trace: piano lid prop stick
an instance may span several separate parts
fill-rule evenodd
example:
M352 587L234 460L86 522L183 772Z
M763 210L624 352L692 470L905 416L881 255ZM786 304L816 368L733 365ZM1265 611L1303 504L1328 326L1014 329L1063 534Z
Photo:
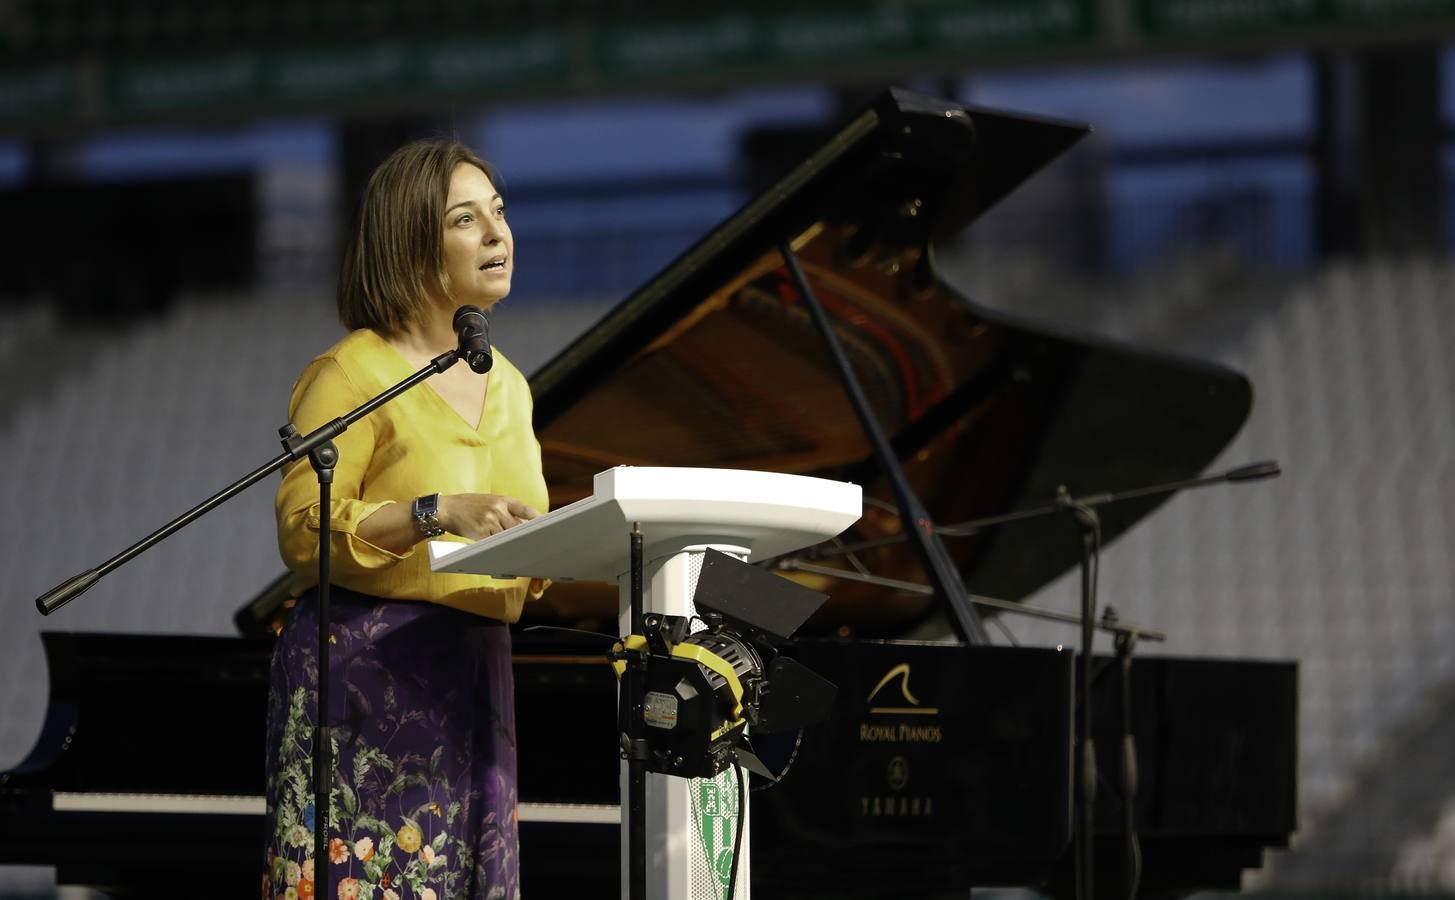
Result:
M793 281L808 310L858 418L862 430L872 446L876 462L893 489L899 512L922 563L937 593L950 608L961 638L972 645L988 645L989 637L977 611L971 603L959 571L940 538L933 520L914 492L850 364L837 334L801 266L790 241L785 240L778 246Z

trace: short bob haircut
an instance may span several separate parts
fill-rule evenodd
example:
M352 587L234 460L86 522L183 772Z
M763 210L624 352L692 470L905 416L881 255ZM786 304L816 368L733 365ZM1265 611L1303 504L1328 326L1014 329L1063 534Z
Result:
M370 328L390 337L423 320L434 298L450 296L450 287L443 265L442 242L444 208L453 172L458 164L467 163L479 168L497 185L496 171L464 144L450 140L418 140L397 149L372 173L360 202L354 231L346 246L338 279L337 306L340 322L349 330Z

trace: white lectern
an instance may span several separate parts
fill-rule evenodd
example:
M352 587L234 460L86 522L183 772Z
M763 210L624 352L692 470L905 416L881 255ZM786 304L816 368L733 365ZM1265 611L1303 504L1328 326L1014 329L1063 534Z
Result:
M716 549L746 561L785 554L836 536L861 517L862 498L860 486L817 478L752 471L692 468L618 467L596 474L591 496L472 545L432 542L429 546L433 571L615 582L619 584L621 632L630 630L629 535L635 523L643 533L644 610L678 617L694 615L693 596L705 549ZM738 858L737 898L749 898L748 809L736 810L737 794L733 771L725 771L714 779L684 779L649 773L646 787L648 896L653 900L720 900L726 892L737 815L744 816L743 839ZM626 836L630 824L623 805L622 858L623 896L629 865ZM622 798L627 796L627 765L621 764Z

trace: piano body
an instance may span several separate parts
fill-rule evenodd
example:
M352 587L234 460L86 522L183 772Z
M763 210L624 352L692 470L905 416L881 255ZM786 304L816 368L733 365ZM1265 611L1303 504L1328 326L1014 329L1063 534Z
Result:
M589 494L593 473L618 463L760 469L856 481L865 487L865 516L844 539L869 540L903 533L894 502L776 247L791 241L910 480L935 522L950 523L1046 503L1057 488L1112 491L1196 475L1229 443L1251 408L1251 386L1231 370L1120 346L979 308L940 279L934 242L963 228L1086 133L1082 126L970 108L893 90L605 317L531 379L553 509ZM964 896L969 886L1021 884L1069 895L1075 666L1071 651L913 643L895 639L946 611L935 599L795 572L832 598L801 632L800 659L840 686L834 717L779 751L789 776L754 797L753 884L767 896ZM138 846L179 848L166 864L215 884L255 885L260 870L263 718L268 640L52 634L44 638L52 677L51 711L34 752L14 771L0 774L0 863L57 864L60 881L144 894L158 862ZM1143 897L1238 887L1242 870L1260 865L1263 847L1284 846L1296 823L1296 668L1294 663L1140 658L1131 667L1131 712L1141 784L1136 803ZM597 644L518 630L516 640L524 881L533 892L614 891L617 882L615 682ZM1079 549L1064 521L1023 523L948 544L955 563L974 592L1019 601L1078 562ZM1098 796L1098 891L1120 889L1119 678L1106 665L1093 683L1102 786ZM615 632L617 594L614 585L556 584L523 621ZM902 542L863 550L856 560L874 575L923 582L916 555ZM1104 540L1111 541L1160 502L1145 498L1104 509ZM162 706L181 712L176 731L129 729L128 717L160 715ZM179 685L229 702L192 700Z

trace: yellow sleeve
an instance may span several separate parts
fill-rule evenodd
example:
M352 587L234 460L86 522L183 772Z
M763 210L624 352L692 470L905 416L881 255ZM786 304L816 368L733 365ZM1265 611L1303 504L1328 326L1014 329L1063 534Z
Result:
M332 578L335 582L348 575L391 567L412 555L413 551L400 555L363 540L356 533L357 525L374 512L395 501L362 501L363 478L375 449L375 432L368 415L352 424L344 434L334 439L339 454L331 490L330 539ZM275 499L279 548L285 565L294 572L316 578L321 517L317 476L306 458L288 464ZM354 409L367 400L335 360L325 357L314 360L299 378L290 400L289 419L303 435Z

